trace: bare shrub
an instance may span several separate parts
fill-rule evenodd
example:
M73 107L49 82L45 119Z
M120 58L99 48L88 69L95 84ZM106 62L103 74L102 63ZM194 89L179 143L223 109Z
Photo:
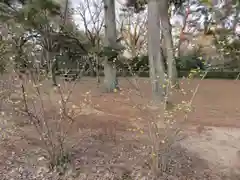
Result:
M189 101L182 101L182 103L176 105L169 103L169 98L172 92L170 92L169 84L168 82L167 89L167 93L165 97L165 101L160 104L158 104L156 108L152 109L146 107L146 105L137 104L134 100L130 98L130 100L135 104L135 107L145 114L144 121L148 122L148 126L145 130L147 135L149 139L151 152L150 153L150 164L151 172L153 179L166 176L167 174L176 177L180 168L182 162L172 162L176 159L172 159L172 155L177 153L179 150L179 146L176 146L181 139L185 138L183 133L184 127L184 121L187 121L188 115L192 110L192 104L195 97L196 96L200 86L200 84L197 85L193 91L193 93ZM144 94L139 87L138 84L135 89L137 92L137 94L143 98ZM183 113L185 117L181 120L179 119L175 119L178 113ZM191 71L188 78L189 80L192 79L196 71ZM207 76L208 71L205 71L201 79L202 80ZM135 78L133 82L138 82ZM183 153L182 156L186 156ZM183 92L184 94L184 90L182 89ZM141 117L138 118L141 119Z
M3 113L5 106L4 108L4 104L5 102L10 100L10 98L14 92L14 87L16 83L14 82L15 80L13 76L5 76L3 75L1 80L0 81L0 99L1 97L0 106L0 111L2 111Z
M34 76L30 76L30 81L26 82L26 80L19 76L20 86L19 90L21 94L21 103L18 103L18 108L15 108L16 110L27 117L29 124L33 125L39 137L39 141L44 145L44 149L46 150L49 161L49 167L52 171L55 169L63 173L66 169L71 160L70 152L66 145L67 138L72 126L74 122L74 116L73 107L68 104L70 104L69 99L71 95L72 89L70 89L67 93L63 91L60 85L51 90L55 91L52 94L48 92L43 92L44 85L37 81ZM74 88L74 86L71 87Z

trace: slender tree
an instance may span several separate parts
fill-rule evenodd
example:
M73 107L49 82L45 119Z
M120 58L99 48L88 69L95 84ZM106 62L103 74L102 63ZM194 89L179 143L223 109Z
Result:
M147 39L147 13L143 11L143 12L135 14L131 9L124 9L126 8L122 9L121 18L120 23L119 21L120 27L120 31L121 35L123 38L123 42L127 52L129 53L130 58L133 58L146 53Z
M117 71L115 63L117 57L118 51L119 51L123 48L122 47L117 41L116 19L115 16L115 0L104 0L104 9L105 27L104 52L105 55L108 54L105 58L104 63L104 76L105 74L104 84L106 92L112 92L116 89L118 89Z
M100 83L99 71L99 67L101 59L98 55L100 53L102 44L102 36L104 23L103 10L104 12L103 3L99 0L85 0L81 2L80 3L77 13L78 14L80 19L83 24L85 34L92 46L92 53L96 63L96 69L97 82ZM94 70L93 63L94 62L90 61L89 66L91 70L91 75L94 76Z
M148 36L147 34L148 40L148 51L149 59L150 73L150 77L152 85L152 89L154 98L152 98L158 102L162 102L165 95L165 70L163 62L163 58L160 49L160 42L161 44L160 37L160 13L159 9L160 1L156 0L149 0L148 3Z
M163 34L163 38L165 46L166 51L168 75L168 79L170 84L170 87L178 87L178 76L176 67L176 63L174 53L173 41L172 34L172 29L170 21L169 12L168 13L169 7L169 0L161 0L159 3L159 8L161 23L161 30Z
M168 12L170 4L174 4L176 8L180 7L184 0L163 0L159 1L151 0L127 0L127 6L134 7L136 13L143 10L146 4L148 4L148 50L150 70L150 75L152 83L153 84L152 89L155 95L160 93L163 97L165 93L164 92L163 88L160 88L160 85L164 87L165 83L164 65L162 56L163 56L162 51L160 47L160 30L163 34L164 45L163 49L166 49L167 65L168 78L170 82L170 87L175 87L178 85L177 74L176 64L174 54L173 43L171 31L171 26L170 21L169 12ZM155 83L161 83L159 85ZM158 68L158 70L155 69Z

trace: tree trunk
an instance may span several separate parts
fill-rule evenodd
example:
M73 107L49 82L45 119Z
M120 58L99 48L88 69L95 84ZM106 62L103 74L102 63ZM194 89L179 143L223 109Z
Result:
M95 57L96 67L96 73L97 83L99 86L100 82L100 71L99 73L100 69L100 55L99 57L100 49L100 34L98 34L97 45L97 54L95 54L94 59Z
M95 77L95 73L93 65L92 59L88 59L88 63L90 71L90 77Z
M53 86L57 86L56 75L57 68L58 64L57 65L57 60L56 60L54 61L53 61L51 69L52 78Z
M96 73L97 83L99 84L100 83L100 79L99 68L99 64L100 60L99 62L99 56L97 55L95 55L96 65Z
M47 49L46 51L46 57L47 71L47 75L51 77L52 75L52 60L51 51L50 53Z
M105 77L104 81L105 91L108 92L112 92L116 89L118 89L118 82L116 76L117 73L116 68L113 63L108 62L108 61L107 57L104 61L104 73Z
M187 8L185 12L185 15L183 21L183 27L181 29L179 36L179 40L177 44L177 57L180 58L181 56L181 46L185 38L184 35L184 31L186 27L188 18L190 13L190 9L189 0L186 2L188 3Z
M55 59L54 61L54 55L55 57L54 53L47 50L45 52L46 57L44 58L46 58L47 68L47 72L48 78L49 76L52 80L54 86L58 85L57 84L56 79L56 72L58 68L57 60Z
M166 49L167 62L168 66L168 76L170 83L170 87L179 87L177 70L176 65L176 63L174 53L173 41L172 37L170 20L168 12L169 6L168 0L162 0L160 1L159 2L160 12L160 16L162 28L163 38L164 36L164 41Z
M153 99L159 102L163 101L165 96L165 83L166 83L165 79L164 66L162 56L160 49L160 42L161 44L160 37L160 23L159 4L159 0L149 0L148 3L148 48L150 72L150 77L152 85Z
M115 0L104 0L104 6L105 26L105 41L104 43L105 47L113 47L117 46L117 41L116 43L117 37L116 27L115 12ZM115 88L116 90L118 87L117 83L116 68L114 64L114 63L108 61L107 56L104 61L104 84L106 92L113 92Z

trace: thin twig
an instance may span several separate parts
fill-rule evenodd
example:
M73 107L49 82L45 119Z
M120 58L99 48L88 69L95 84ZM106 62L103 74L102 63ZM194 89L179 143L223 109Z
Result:
M237 81L238 80L240 76L240 72L239 72L235 80Z
M189 102L189 106L191 106L194 99L199 89L200 85L200 83L198 83L197 87L196 87L192 96ZM207 75L209 71L208 70L206 71L205 72L201 79L200 80L200 81L204 80Z
M22 85L21 83L21 88L23 97L24 107L25 110L24 110L27 114L31 124L32 123L33 123L36 129L36 130L41 138L41 139L43 142L45 146L45 148L48 152L50 156L52 153L50 149L49 150L49 146L43 135L43 132L42 134L39 128L38 129L40 121L39 118L31 113L28 106L26 94L25 88L21 79ZM37 124L36 122L35 120L37 120Z

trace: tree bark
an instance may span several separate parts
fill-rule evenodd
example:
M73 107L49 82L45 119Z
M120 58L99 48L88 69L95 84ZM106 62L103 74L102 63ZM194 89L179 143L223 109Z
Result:
M165 82L166 84L165 77L165 70L162 55L160 49L160 42L161 44L160 37L160 23L159 4L160 0L149 0L148 3L148 49L150 72L150 77L152 85L153 99L158 102L160 102L164 100L165 94Z
M56 56L54 55L56 54L47 50L45 50L45 57L46 55L45 59L47 64L47 73L48 77L51 77L54 87L55 86L57 85L56 76L56 72L58 68L57 60L53 58Z
M107 57L104 61L104 73L105 77L104 81L105 91L108 92L114 92L115 89L118 89L118 84L116 75L117 73L116 68L113 64L113 63L108 62L108 61Z
M186 28L188 18L190 13L190 9L189 0L187 1L188 3L187 8L185 12L185 15L183 21L183 27L181 29L179 36L179 40L177 46L177 57L180 58L181 56L181 46L185 38L184 36L184 32Z
M116 25L115 14L115 0L104 0L104 6L105 26L105 40L104 44L106 47L110 47L115 48L117 45L117 41L116 43L117 37ZM104 61L104 84L106 92L112 92L116 89L118 88L118 83L116 74L116 67L114 63L115 62L109 62L107 58L107 56Z
M57 60L53 61L51 69L52 78L53 86L57 86L56 74L58 63L57 65Z
M172 37L170 20L168 12L169 7L169 3L168 0L160 0L159 3L160 14L161 24L162 28L161 29L163 34L165 46L166 48L166 52L168 68L168 76L170 83L170 87L179 87L177 70L176 65L176 63L174 53L173 41Z
M99 62L99 56L97 55L95 55L96 67L96 75L97 83L99 84L100 83L100 79L99 68L99 64L100 60Z
M45 59L46 57L46 71L48 76L52 76L51 75L52 61L51 63L52 59L51 58L51 53L47 50L45 50L46 55L45 53L46 56Z
M46 56L47 70L47 75L50 77L52 77L52 73L53 59L53 54L52 56L53 53L47 50L46 51Z
M88 63L90 71L90 77L95 77L95 73L93 64L92 59L88 59Z

